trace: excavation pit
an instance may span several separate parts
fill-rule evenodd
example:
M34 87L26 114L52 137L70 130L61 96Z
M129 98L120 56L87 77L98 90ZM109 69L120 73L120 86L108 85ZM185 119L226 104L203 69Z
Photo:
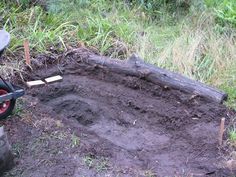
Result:
M46 86L29 89L28 94L33 97L38 99L39 103L42 107L41 112L46 111L55 119L62 117L70 128L81 133L87 134L87 138L80 138L87 147L81 147L80 151L107 158L112 165L120 169L128 169L120 176L134 176L138 174L144 174L145 171L151 171L158 176L190 175L197 176L226 176L230 172L223 165L219 152L218 143L218 135L220 120L223 117L227 117L227 109L222 105L200 96L194 96L189 93L168 87L161 86L148 81L143 78L121 73L115 73L104 67L94 64L88 64L86 59L90 57L90 53L82 52L69 54L59 62L51 64L36 71L29 77L32 79L38 79L59 74L63 76L63 81L54 83ZM74 173L74 175L89 175L89 169L83 169ZM119 172L112 172L114 176ZM47 62L51 60L47 58Z

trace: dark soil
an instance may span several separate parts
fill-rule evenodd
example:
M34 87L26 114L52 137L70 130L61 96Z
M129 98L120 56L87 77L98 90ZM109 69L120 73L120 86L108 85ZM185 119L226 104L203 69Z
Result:
M220 119L229 115L228 110L223 106L198 97L194 98L189 94L177 90L167 89L138 78L111 73L106 70L85 64L83 60L88 56L89 52L83 51L65 56L56 62L49 59L41 56L41 64L47 59L48 66L38 64L41 68L34 71L28 79L36 79L59 74L63 75L63 81L37 88L27 90L27 95L24 99L24 105L26 110L22 113L21 118L17 117L10 119L5 122L15 152L17 156L17 165L5 176L53 176L57 177L62 176L138 176L201 176L230 176L234 173L224 168L224 164L218 145L218 134Z

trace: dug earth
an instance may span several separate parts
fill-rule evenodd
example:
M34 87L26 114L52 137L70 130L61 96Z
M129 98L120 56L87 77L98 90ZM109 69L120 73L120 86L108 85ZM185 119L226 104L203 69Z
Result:
M221 117L225 117L227 122L232 113L223 105L202 97L195 97L191 94L175 89L163 87L138 77L120 73L111 72L108 68L97 65L92 65L86 62L88 58L94 55L87 51L83 50L63 56L55 60L49 57L42 56L38 60L38 66L27 76L30 81L57 75L63 75L63 81L28 89L24 104L28 106L27 113L22 113L22 118L13 118L5 123L10 127L17 125L18 129L9 129L10 141L18 147L17 165L4 176L20 174L24 176L84 176L88 177L119 176L123 177L146 176L170 177L177 176L213 176L220 177L233 175L235 172L228 169L223 165L224 159L218 145L218 134ZM17 136L17 134L23 134L24 138Z

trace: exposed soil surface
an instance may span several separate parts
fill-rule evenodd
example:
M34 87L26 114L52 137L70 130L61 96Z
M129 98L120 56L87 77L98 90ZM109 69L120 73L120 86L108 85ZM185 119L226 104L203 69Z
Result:
M224 168L223 160L218 147L218 134L220 118L224 117L228 118L228 111L224 106L208 101L203 98L195 97L177 90L166 89L159 86L138 78L111 73L106 70L86 64L82 61L88 57L89 52L83 51L68 55L60 60L34 71L30 78L35 79L62 73L63 81L41 87L29 89L22 103L26 109L20 117L14 117L4 122L9 131L10 139L13 145L14 151L17 156L17 165L6 176L57 176L132 176L171 176L230 176L234 173ZM43 63L45 58L41 57L42 61L38 60Z

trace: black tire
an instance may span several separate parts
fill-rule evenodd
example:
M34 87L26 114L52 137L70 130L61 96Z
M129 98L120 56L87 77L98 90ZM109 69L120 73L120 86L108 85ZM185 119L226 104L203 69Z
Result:
M11 101L10 99L10 104L9 106L4 112L0 113L0 120L2 120L6 118L10 115L11 115L13 110L15 106L16 101L17 100L13 99ZM4 90L9 93L13 91L12 90L6 86L4 82L0 81L0 90Z

